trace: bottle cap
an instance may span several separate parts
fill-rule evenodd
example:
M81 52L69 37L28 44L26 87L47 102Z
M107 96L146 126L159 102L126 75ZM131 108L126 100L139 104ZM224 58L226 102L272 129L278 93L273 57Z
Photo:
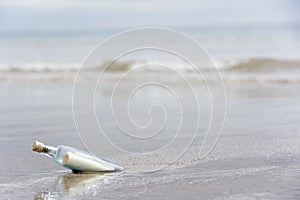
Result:
M43 143L36 141L35 140L32 146L32 151L39 152L39 153L43 152L43 149L45 145Z

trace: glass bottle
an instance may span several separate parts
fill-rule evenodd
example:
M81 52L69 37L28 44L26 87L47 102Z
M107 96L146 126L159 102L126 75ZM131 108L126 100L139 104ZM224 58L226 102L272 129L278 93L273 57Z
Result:
M49 146L37 141L35 141L32 146L32 150L47 156L53 158L56 163L62 166L72 170L74 172L108 172L121 171L125 168L111 161L101 158L99 158L92 154L84 151L80 150L67 146L62 145L55 147Z

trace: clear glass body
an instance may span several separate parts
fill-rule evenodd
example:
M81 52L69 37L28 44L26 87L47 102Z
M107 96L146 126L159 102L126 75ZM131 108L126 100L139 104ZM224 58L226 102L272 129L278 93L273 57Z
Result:
M57 147L47 146L45 144L45 150L47 151L41 152L41 153L48 156L53 158L57 164L70 169L74 171L75 172L106 172L121 171L125 168L113 162L106 159L97 157L94 155L85 151L80 150L67 146L62 145Z

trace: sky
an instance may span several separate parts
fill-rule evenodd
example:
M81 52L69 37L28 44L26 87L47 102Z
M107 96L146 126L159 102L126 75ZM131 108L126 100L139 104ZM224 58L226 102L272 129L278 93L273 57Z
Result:
M198 1L194 0L155 0L151 1L141 0L87 0L83 1L77 0L46 0L42 1L32 0L2 0L0 3L0 32L28 32L85 31L109 29L122 29L146 26L155 26L171 28L176 27L222 26L259 25L300 25L300 1L294 0L254 0L250 1L236 0L202 0Z

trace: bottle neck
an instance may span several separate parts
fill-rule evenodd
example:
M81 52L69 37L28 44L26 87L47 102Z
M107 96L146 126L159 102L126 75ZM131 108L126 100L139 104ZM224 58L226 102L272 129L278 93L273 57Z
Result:
M41 153L50 157L55 157L57 150L57 148L55 147L44 145L42 149Z

